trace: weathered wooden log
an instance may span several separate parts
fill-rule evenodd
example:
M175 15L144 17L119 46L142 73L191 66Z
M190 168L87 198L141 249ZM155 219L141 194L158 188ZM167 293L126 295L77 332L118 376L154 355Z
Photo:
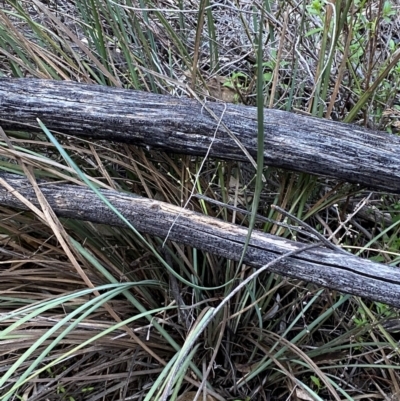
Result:
M5 129L27 127L26 123L38 128L36 118L41 119L50 130L56 130L72 135L144 145L184 154L205 155L212 142L210 155L227 159L246 161L247 157L227 132L228 128L255 159L257 150L257 120L255 107L207 102L207 108L215 114L217 120L196 100L151 94L143 92L63 81L28 79L0 79L0 124ZM265 108L265 164L315 174L324 175L390 192L400 193L400 137L383 132L369 131L356 126Z
M129 220L138 231L165 239L168 233L169 239L236 261L240 260L247 234L248 229L162 202L108 190L100 190L105 197ZM312 282L339 291L365 297L400 308L400 270L366 260L342 252L322 247L307 250L273 265L270 271L278 274ZM125 225L89 188L72 185L60 185L42 181L40 187L50 205L58 216L118 226ZM256 267L260 267L281 255L293 250L304 248L304 244L291 241L255 230L252 235L244 260L246 264ZM0 177L35 205L39 205L33 189L26 178L1 172ZM11 193L0 185L0 204L15 208L26 210L25 206Z

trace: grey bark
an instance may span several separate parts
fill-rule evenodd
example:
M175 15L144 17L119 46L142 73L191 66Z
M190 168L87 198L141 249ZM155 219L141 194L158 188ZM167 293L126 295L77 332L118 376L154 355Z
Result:
M38 127L36 118L41 119L49 129L76 136L124 142L144 146L156 147L167 151L204 156L212 141L210 156L228 159L246 161L247 157L228 133L227 128L236 136L252 156L256 159L257 145L257 120L255 107L207 102L207 107L221 120L222 125L196 100L159 95L136 91L63 81L28 79L0 79L0 124L5 129L23 128L28 126ZM265 164L308 173L330 176L335 178L394 193L400 193L400 137L382 132L366 130L355 125L339 123L276 110L265 109Z
M169 239L181 243L236 261L240 260L247 234L247 229L165 203L157 201L109 190L100 190L105 197L129 220L138 231L157 236L164 239L169 231ZM321 247L307 250L274 265L270 271L278 274L311 282L332 289L382 302L400 308L400 270L391 267L361 259L352 255ZM42 181L40 187L50 205L58 216L83 220L117 226L124 226L120 219L88 188L72 185L59 185ZM291 241L254 230L244 259L245 263L257 268L262 266L279 256L293 250L304 248L304 244ZM26 178L1 172L0 177L35 205L40 206L32 188ZM26 210L25 206L10 192L0 185L0 205Z

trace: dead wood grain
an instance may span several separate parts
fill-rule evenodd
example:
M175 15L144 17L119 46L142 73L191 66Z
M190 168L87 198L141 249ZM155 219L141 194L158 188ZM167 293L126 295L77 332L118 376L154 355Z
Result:
M36 118L41 119L49 129L76 136L113 141L120 141L141 146L148 146L174 152L204 156L212 141L210 156L246 162L247 158L222 125L196 100L159 95L143 92L63 81L28 79L12 79L2 78L0 82L0 125L5 129L23 128L27 125L38 127ZM265 109L265 164L308 173L333 177L338 179L389 192L400 193L400 137L382 132L366 130L358 126L304 116L277 110ZM257 147L257 120L255 107L207 102L207 106L241 142L251 155L256 159ZM213 136L217 129L214 142Z
M156 236L164 239L169 231L169 239L229 259L238 261L243 250L247 232L245 228L162 202L108 190L100 190L105 197L129 220L138 231ZM364 297L400 308L400 270L322 247L308 250L274 265L269 271L282 275L311 282L335 290ZM63 185L40 181L40 187L50 205L58 216L117 226L124 226L120 219L106 207L89 188L72 185ZM255 230L252 235L248 249L244 259L245 263L257 268L292 250L303 248L304 244L291 241ZM34 191L28 181L23 177L1 172L0 177L35 205L39 206ZM0 205L26 210L25 206L10 192L0 185Z

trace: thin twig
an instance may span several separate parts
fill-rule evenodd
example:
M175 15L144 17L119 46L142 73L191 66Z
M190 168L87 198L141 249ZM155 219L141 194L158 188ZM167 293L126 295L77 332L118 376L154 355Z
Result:
M191 200L194 195L196 188L200 175L205 163L208 159L208 157L215 139L224 115L227 108L226 102L224 105L225 106L223 111L218 121L218 123L205 156L203 159L199 169L195 176L195 180L192 187L192 190L186 202L183 207L185 210L187 206ZM179 213L176 217L172 223L164 240L162 247L164 247L167 241L169 236L172 229L179 217L180 217L181 213Z
M341 253L346 255L350 255L350 253L337 246L331 242L322 235L316 230L309 225L283 209L275 205L271 205L271 209L272 208L276 210L280 213L289 218L293 220L297 223L305 228L319 239L323 244L329 248L337 251Z

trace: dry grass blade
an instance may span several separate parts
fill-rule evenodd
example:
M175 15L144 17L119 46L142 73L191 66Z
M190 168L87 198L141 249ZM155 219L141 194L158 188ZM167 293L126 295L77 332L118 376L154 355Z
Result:
M366 399L399 397L398 310L378 302L365 301L298 280L289 279L178 243L167 241L163 250L169 269L129 229L54 216L41 179L60 184L85 185L74 169L65 164L53 144L27 126L7 129L0 139L0 170L26 176L35 190L29 199L0 177L0 185L26 206L24 213L0 204L0 359L1 401L7 400L10 389L15 399L38 401L66 399L78 401L146 399L156 401L171 383L170 400L197 399L247 401L301 399ZM257 90L274 108L360 124L374 130L399 132L400 102L399 34L400 30L400 0L290 2L281 0L203 2L152 0L38 0L0 1L0 76L67 80L195 98L200 109L228 133L243 156L242 161L167 154L158 149L77 138L56 133L58 141L93 186L170 203L248 228L251 214L256 212L255 229L307 244L317 238L359 253L364 258L394 266L400 265L399 196L387 193L366 191L357 186L324 177L319 178L271 167L264 168L264 186L255 188L255 162L234 134L221 124L219 113L209 114L217 101L257 106ZM152 235L145 236L150 248L158 252L163 241ZM183 362L175 380L168 376L178 355ZM84 317L76 311L89 311L99 298L108 300ZM37 374L21 384L20 379L35 365ZM262 27L264 39L257 61L257 37ZM257 210L250 210L255 196L259 202ZM150 317L140 315L153 310L161 311ZM152 286L128 284L152 282ZM287 211L278 217L278 207ZM229 248L226 257L237 251ZM82 129L90 134L90 124ZM325 134L320 130L316 142Z

